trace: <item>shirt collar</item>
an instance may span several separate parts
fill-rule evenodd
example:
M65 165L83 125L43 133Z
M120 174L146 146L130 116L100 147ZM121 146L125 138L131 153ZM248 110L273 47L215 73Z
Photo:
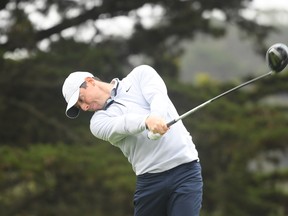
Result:
M110 98L113 99L114 99L117 94L118 89L119 85L119 81L120 82L118 78L116 78L112 80L111 83L111 84L115 84L114 85L112 89Z
M111 83L111 84L115 84L114 85L111 91L111 95L110 96L106 102L103 107L103 110L106 110L113 102L114 104L114 99L117 94L118 89L119 85L119 81L120 82L118 78L116 78L112 80Z

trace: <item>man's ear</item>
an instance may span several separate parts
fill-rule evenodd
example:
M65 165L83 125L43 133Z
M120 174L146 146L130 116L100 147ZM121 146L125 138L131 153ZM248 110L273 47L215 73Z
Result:
M95 79L94 79L91 77L86 77L85 80L86 82L91 84L94 85L95 85Z

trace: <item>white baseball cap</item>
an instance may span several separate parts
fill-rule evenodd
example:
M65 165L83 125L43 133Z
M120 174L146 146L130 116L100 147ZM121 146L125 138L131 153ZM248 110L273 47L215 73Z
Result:
M62 87L62 93L67 103L66 113L65 111L66 116L72 119L76 118L79 114L80 110L75 105L77 102L79 98L80 91L80 87L87 77L94 77L94 75L88 72L77 71L70 74L65 80Z

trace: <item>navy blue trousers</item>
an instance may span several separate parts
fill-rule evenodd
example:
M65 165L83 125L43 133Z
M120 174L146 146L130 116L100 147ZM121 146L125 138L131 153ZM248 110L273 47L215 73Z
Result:
M148 173L137 176L136 190L134 196L134 216L199 216L202 202L202 191L203 185L200 162L194 161L189 163L183 164L165 172L157 173Z

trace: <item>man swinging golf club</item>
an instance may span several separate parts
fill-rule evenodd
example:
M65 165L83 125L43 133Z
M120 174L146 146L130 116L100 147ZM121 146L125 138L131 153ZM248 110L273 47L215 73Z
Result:
M181 122L169 128L165 122L179 116L167 94L167 90L164 81L152 67L145 65L134 68L123 80L113 79L111 83L102 82L89 72L74 72L67 77L63 85L62 91L67 104L66 115L70 118L76 118L81 110L94 112L90 122L90 128L93 135L100 139L108 141L115 146L119 147L130 163L137 177L136 189L134 197L135 216L198 216L200 211L202 199L202 183L201 169L197 151L189 133ZM162 136L155 140L149 139L148 131Z

